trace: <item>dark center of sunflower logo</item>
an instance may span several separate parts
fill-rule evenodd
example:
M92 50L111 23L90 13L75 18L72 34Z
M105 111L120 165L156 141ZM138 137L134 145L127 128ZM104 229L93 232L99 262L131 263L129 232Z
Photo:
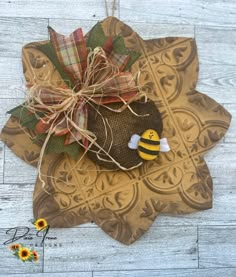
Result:
M28 252L24 250L23 252L22 250L22 257L27 257L28 256Z
M44 222L43 221L39 221L38 224L39 227L44 227Z

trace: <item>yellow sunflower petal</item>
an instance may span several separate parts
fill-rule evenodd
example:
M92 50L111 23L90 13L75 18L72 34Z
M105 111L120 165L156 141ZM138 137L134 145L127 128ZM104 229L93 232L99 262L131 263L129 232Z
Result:
M47 228L47 224L48 225L46 220L42 218L37 219L34 223L35 227L37 230L41 230L45 228L46 226Z
M32 254L29 248L23 247L21 247L18 252L18 256L22 261L26 261L29 260Z

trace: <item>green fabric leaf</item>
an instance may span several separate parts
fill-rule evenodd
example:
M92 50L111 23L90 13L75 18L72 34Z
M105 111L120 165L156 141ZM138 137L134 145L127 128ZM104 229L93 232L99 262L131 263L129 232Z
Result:
M67 145L64 144L65 138L66 140L66 135L58 137L54 136L51 136L47 144L46 149L46 153L66 153L76 160L78 159L79 150L80 146L77 142ZM24 105L20 105L7 112L8 113L17 118L22 126L27 128L31 130L35 130L36 125L39 121L35 115L34 114L30 114L26 107L22 106ZM38 134L33 140L32 138L32 142L38 144L42 144L46 138L47 134ZM43 116L43 114L40 115Z
M86 42L88 48L89 46L92 50L96 48L97 47L103 47L108 37L106 36L105 35L102 27L100 22L98 22L91 30L89 33L89 36Z
M70 80L69 76L63 69L58 59L54 50L54 48L51 42L49 41L50 42L43 44L35 46L48 57L54 65L58 71L62 78L68 86L72 88L73 86L72 82ZM97 47L103 47L103 46L108 38L104 33L101 23L98 22L91 30L88 37L87 42L87 47L90 47L92 50ZM125 71L129 70L133 63L139 58L141 54L137 52L129 50L126 48L123 37L119 36L115 36L114 39L113 43L114 49L118 54L125 55L130 55L130 58L127 65L126 66Z
M71 81L70 80L69 75L65 72L60 64L59 60L58 59L54 50L54 48L51 42L48 42L48 43L35 46L48 57L54 65L61 76L62 78L68 86L72 88L73 86Z
M125 45L124 40L122 36L117 36L113 38L113 46L115 53L123 55L127 55L129 51L127 49Z
M78 157L80 146L77 142L67 145L64 144L66 137L66 135L58 137L56 136L51 136L46 146L46 148L45 150L47 154L51 153L55 153L59 154L62 153L66 153L71 156L75 161L76 159L77 161ZM33 140L32 138L33 143L42 145L46 138L47 134L38 134Z
M35 144L41 144L39 145L43 144L44 140L45 141L47 135L45 134L37 134L33 139L32 137L32 142Z
M47 144L46 151L46 153L55 153L59 154L62 153L66 153L70 156L75 160L79 159L78 158L80 146L79 145L77 142L72 143L68 145L65 145L64 143L66 136L66 135L58 137L54 136L51 136Z
M136 62L141 55L141 53L127 49L125 45L124 40L122 36L115 36L113 39L113 43L114 51L118 54L123 55L127 55L131 56L124 70L125 71L129 70L132 65ZM89 34L89 36L87 40L87 46L93 49L99 46L102 48L108 38L104 33L101 23L97 23L92 29Z
M124 55L129 55L130 57L130 58L124 70L125 71L129 70L132 65L138 60L141 55L141 53L135 51L129 50L126 48L124 40L122 36L116 36L113 40L113 44L114 50L117 54Z
M135 62L140 58L141 54L141 53L133 51L129 51L129 54L130 58L124 70L124 71L128 71Z
M9 114L12 114L12 116L15 112L16 115L13 116L17 117L17 115L21 109L22 109L23 105L18 105L20 106L17 106L12 109L6 112Z
M34 130L36 125L39 121L39 120L35 115L35 114L30 113L27 108L22 105L20 105L7 112L8 113L17 118L22 126L27 128L31 130ZM39 114L38 112L38 116L43 116L43 114Z

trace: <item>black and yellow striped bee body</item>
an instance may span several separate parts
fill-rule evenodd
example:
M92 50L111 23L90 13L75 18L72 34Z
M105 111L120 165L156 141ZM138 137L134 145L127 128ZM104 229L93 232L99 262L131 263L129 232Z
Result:
M142 134L140 140L138 144L138 153L141 158L145 160L154 160L158 155L160 151L160 139L158 134L155 130L151 129L148 129Z

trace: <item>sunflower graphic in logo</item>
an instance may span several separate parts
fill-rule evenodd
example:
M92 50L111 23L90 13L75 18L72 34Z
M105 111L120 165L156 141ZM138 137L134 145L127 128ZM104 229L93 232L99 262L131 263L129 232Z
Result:
M20 249L19 247L18 254L17 252L19 258L24 262L32 259L32 253L29 248L25 247L21 247Z
M23 262L37 262L39 259L39 255L36 250L32 249L30 249L22 244L13 244L9 246L9 250L11 250L12 251L14 256L15 256Z
M46 220L42 218L38 218L40 219L35 220L33 223L36 229L40 231L41 230L45 229L48 225Z
M18 244L13 244L9 246L9 249L15 251L16 250L20 250L18 249L22 247L22 245L17 243Z
M39 255L36 250L34 250L32 251L33 259L36 263L39 259Z
M8 246L8 248L11 252L12 250L13 255L17 257L19 259L24 262L28 261L33 262L38 262L40 257L38 253L35 249L31 249L27 247L20 243L15 243ZM32 224L34 225L36 230L39 231L43 230L49 226L46 220L42 218L37 219L32 221L31 219Z

